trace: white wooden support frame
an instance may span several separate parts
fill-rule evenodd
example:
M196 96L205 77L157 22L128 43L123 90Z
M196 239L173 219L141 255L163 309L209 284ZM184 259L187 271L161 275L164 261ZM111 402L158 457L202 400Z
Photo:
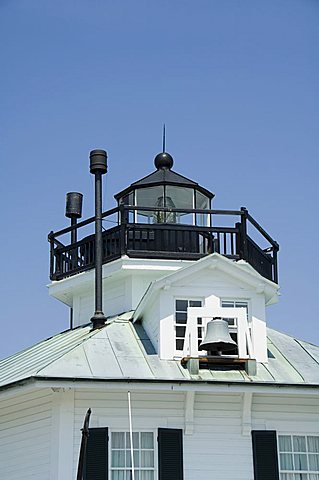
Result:
M190 435L193 434L194 428L194 415L195 395L195 391L190 392L189 390L189 392L185 392L185 426L184 430L186 435Z
M254 353L253 345L247 319L246 308L237 308L216 307L212 309L208 307L188 307L187 312L187 322L185 334L185 339L184 343L183 356L198 356L198 328L197 319L201 317L202 321L203 335L205 335L208 322L212 320L214 317L229 318L233 318L237 319L238 356L241 358L255 358Z
M74 428L74 389L68 388L52 388L53 394L52 427L51 439L52 443L51 454L51 467L50 480L63 480L69 478L73 478L73 468Z
M242 435L245 436L250 435L252 427L252 405L253 393L249 392L245 392L242 396Z

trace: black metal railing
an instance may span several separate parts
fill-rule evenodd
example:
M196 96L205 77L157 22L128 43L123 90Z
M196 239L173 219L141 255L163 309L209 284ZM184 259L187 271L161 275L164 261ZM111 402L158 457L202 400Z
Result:
M259 224L253 219L245 208L238 211L214 210L151 208L143 207L143 214L145 219L145 212L160 212L163 216L173 213L177 215L192 215L195 223L198 215L204 216L206 222L212 226L192 225L181 223L138 223L139 215L142 211L140 207L123 206L103 213L103 219L108 220L116 215L115 226L103 231L103 263L107 263L124 255L131 257L148 258L163 258L196 260L215 251L233 260L245 259L264 277L278 283L277 254L279 246ZM84 221L54 233L50 232L48 238L51 246L50 263L50 280L60 280L69 276L94 268L95 244L95 234L87 235L74 243L63 243L60 239L70 234L76 228L78 239L83 228L94 223L94 216ZM235 222L232 226L217 226L222 216L235 217L240 220ZM260 242L267 245L262 247L253 236L259 235Z

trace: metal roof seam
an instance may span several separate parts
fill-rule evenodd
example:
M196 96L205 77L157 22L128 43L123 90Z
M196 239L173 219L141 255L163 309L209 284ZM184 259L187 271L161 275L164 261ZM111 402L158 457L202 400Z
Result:
M107 332L107 330L104 326L103 330L105 330L108 341L109 341L110 347L115 359L122 374L124 377L124 373L123 369L122 369L120 364L115 353L115 351L113 347L112 342L110 340L109 336Z
M315 357L310 353L298 339L294 338L295 342L312 358L317 364L318 366L319 364L319 363Z
M279 351L281 355L287 362L292 368L302 379L304 383L307 383L304 376L299 372L295 366L290 362L284 353L277 348L275 344L275 348ZM269 337L267 334L267 339L270 340L271 343L273 343ZM292 336L291 338L293 338L295 340Z

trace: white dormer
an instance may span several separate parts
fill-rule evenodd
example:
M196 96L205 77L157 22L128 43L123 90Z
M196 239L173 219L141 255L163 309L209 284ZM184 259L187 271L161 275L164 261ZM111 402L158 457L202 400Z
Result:
M238 352L232 352L242 358L253 358L260 362L267 362L266 321L265 307L277 301L278 286L260 275L249 265L245 262L234 262L216 253L204 258L191 265L187 266L152 283L143 297L134 314L134 321L140 320L153 343L161 359L178 359L189 355L194 356L198 355L198 342L204 338L207 322L214 317L219 316L228 320L230 332L238 345Z

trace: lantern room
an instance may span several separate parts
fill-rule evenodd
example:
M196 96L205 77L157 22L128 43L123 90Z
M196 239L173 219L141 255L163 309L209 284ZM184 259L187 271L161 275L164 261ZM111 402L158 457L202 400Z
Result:
M211 222L211 218L209 212L214 194L199 185L195 182L173 171L173 157L168 153L164 152L158 154L155 158L154 162L156 171L145 177L133 183L126 189L115 195L119 208L125 207L127 214L124 221L131 223L164 224L162 223L175 224L182 224L206 226L210 226ZM127 207L132 207L131 211ZM198 211L195 215L194 210Z

